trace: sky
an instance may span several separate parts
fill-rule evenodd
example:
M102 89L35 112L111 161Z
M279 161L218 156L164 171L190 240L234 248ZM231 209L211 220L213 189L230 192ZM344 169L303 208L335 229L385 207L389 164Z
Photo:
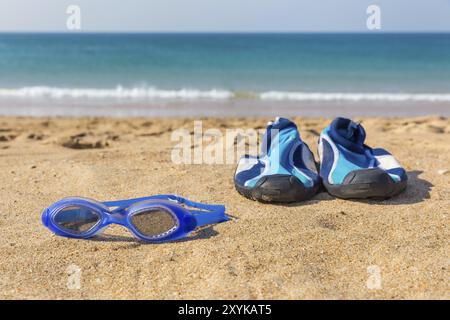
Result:
M85 0L0 0L0 32L74 32L67 29L66 22L68 15L65 11L69 5L78 5L81 10L81 32L370 32L366 26L367 15L366 10L369 5L378 5L381 10L381 32L450 32L450 0L296 0Z

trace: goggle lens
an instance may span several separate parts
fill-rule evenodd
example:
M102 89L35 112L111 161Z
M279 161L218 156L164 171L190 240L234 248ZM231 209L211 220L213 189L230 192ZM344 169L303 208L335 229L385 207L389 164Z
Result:
M158 208L152 208L132 215L131 222L138 231L138 232L147 237L152 238L156 238L164 236L169 234L176 230L178 226L178 221L171 213L166 210Z
M97 224L100 220L100 215L95 211L91 209L86 207L76 206L70 206L62 209L54 216L54 222L61 228L71 233L76 234L82 234L88 231Z

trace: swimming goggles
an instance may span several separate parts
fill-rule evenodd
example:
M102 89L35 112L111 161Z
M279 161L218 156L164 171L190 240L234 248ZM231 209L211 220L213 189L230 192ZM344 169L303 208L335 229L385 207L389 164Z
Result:
M158 195L147 197L125 200L103 202L101 203L88 198L76 197L65 198L56 202L42 212L42 221L44 225L57 235L73 238L90 238L97 234L110 224L118 224L126 227L140 240L151 242L164 242L183 238L198 227L210 224L223 222L230 219L226 216L224 205L210 205L194 202L175 195Z

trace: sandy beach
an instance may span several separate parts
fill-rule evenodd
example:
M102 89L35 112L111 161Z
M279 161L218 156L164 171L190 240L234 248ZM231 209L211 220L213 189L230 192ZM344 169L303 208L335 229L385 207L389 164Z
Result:
M450 199L450 119L442 117L426 116L405 118L359 118L368 133L367 145L388 148L407 170L409 179L406 191L398 196L386 201L352 201L336 199L323 191L307 202L285 205L269 205L247 200L235 191L233 181L234 165L179 165L171 162L171 153L176 142L171 141L171 131L182 128L192 131L194 118L60 118L0 117L0 265L0 299L242 299L406 299L450 299L449 287L450 237L449 219ZM67 196L84 196L103 201L174 192L195 201L225 204L233 220L201 229L186 240L156 245L137 242L127 230L116 226L108 228L104 234L91 240L76 240L55 236L43 226L40 219L42 210L55 201ZM210 118L202 120L204 129L217 128L223 131L229 128L264 128L269 118ZM315 153L318 135L331 119L296 117L295 121L303 138ZM79 285L73 285L74 272L79 275Z

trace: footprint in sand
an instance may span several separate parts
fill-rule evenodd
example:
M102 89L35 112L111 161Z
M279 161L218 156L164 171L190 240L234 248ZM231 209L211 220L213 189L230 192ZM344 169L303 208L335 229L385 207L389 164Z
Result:
M12 133L13 130L9 128L0 128L0 142L6 142L14 140L17 136L17 134Z
M110 134L111 133L96 134L83 132L75 135L61 139L56 143L64 147L74 149L101 149L110 146L111 142L118 140L119 136Z
M43 140L45 136L44 134L40 133L30 133L27 137L27 139L32 140L37 140L35 141Z
M146 121L142 123L141 126L144 127L149 127L153 125L153 122L151 121Z
M157 136L157 137L170 132L172 131L172 127L168 126L170 127L157 127L152 130L145 132L136 134L136 136L145 137L150 137Z
M443 127L430 124L428 125L427 125L426 129L428 132L435 133L443 133L445 132L445 128Z
M0 142L6 142L14 140L16 137L16 135L12 134L0 134Z

